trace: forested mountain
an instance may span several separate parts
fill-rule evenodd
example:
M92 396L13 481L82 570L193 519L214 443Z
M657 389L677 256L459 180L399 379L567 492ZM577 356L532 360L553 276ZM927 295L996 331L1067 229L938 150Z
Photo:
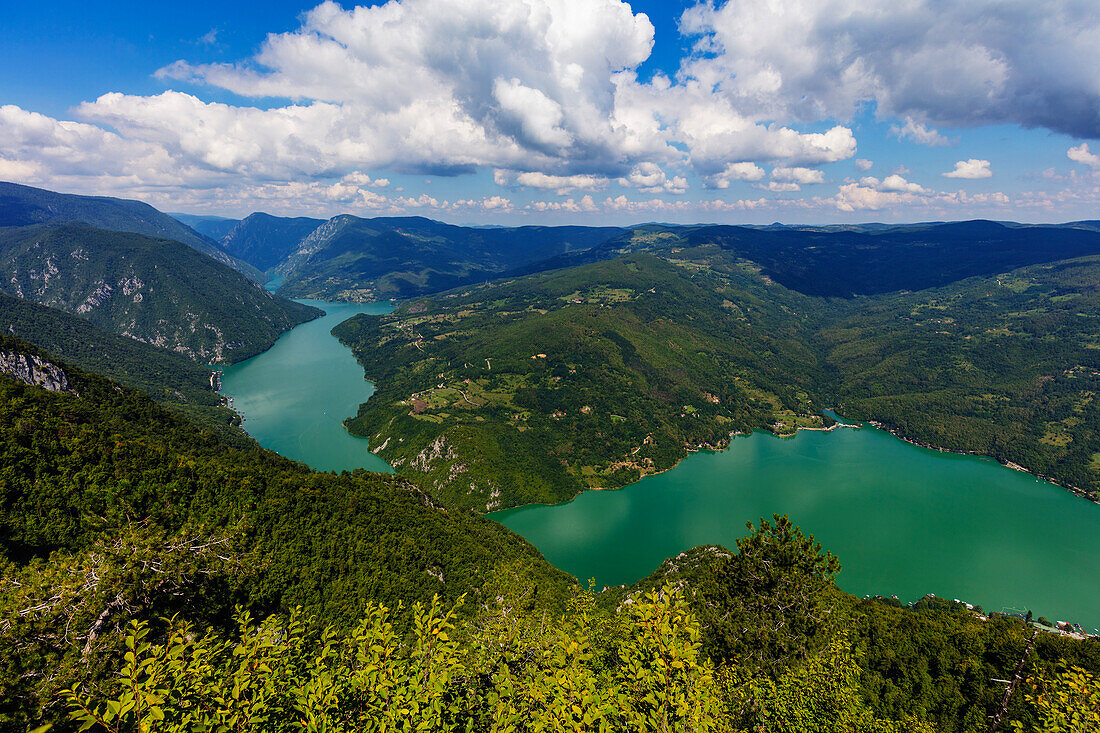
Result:
M105 230L136 233L154 237L179 241L243 273L254 280L262 280L261 273L250 265L223 252L209 237L203 236L175 218L139 201L107 197L66 194L0 181L0 227L21 227L39 224L82 224Z
M1096 345L1100 257L1081 258L967 279L938 289L841 299L814 298L788 289L721 244L670 248L664 258L641 254L511 279L410 302L388 316L359 315L333 330L353 350L379 389L348 424L402 473L425 480L435 493L461 505L487 509L561 500L584 488L620 486L669 467L697 446L724 444L732 432L761 428L780 433L823 424L822 406L834 406L850 417L879 421L910 439L1018 464L1095 498L1100 488L1100 409L1092 396L1100 389L1100 350Z
M297 249L276 269L287 278L278 293L294 297L315 297L340 300L379 300L441 291L464 283L481 281L529 263L541 261L566 252L590 248L623 231L613 227L547 227L491 228L460 227L418 217L360 219L347 214L328 220L301 241Z
M713 245L734 256L756 262L767 276L788 288L808 295L843 298L941 286L973 276L992 275L1027 265L1100 254L1100 231L1093 231L1079 223L1056 226L1029 226L980 221L867 227L769 227L648 225L634 228L591 249L526 265L516 275L603 260L633 252L649 252L669 257L680 249Z
M418 217L361 219L347 214L327 220L276 217L258 213L243 220L219 240L221 248L264 271L274 268L287 278L281 293L292 296L352 300L416 297L504 275L521 275L604 260L630 253L647 252L669 257L676 249L715 245L735 256L756 262L770 278L802 294L826 297L850 297L941 286L972 276L992 275L1023 266L1100 253L1100 227L1090 220L1057 225L1027 225L983 220L892 225L881 224L816 226L643 225L634 227L460 227Z
M269 270L282 262L297 250L301 241L320 226L325 221L304 217L289 218L272 216L264 213L254 213L239 222L219 239L219 245L224 251L245 261L263 271Z
M178 352L205 363L233 363L268 348L282 332L320 313L315 309L272 296L239 273L177 241L75 225L37 226L0 228L0 291L78 315L101 328Z
M803 341L800 324L810 313L807 299L773 294L750 270L714 271L644 255L635 256L503 282L413 303L385 317L356 317L336 327L334 334L352 347L378 390L348 425L353 432L369 437L377 452L400 471L423 480L448 501L485 510L568 499L584 488L616 488L676 464L690 448L725 445L731 433L769 426L780 432L793 432L796 426L822 426L821 404L809 396L810 387L821 382L813 353Z
M52 392L0 373L0 630L0 726L21 730L50 722L127 729L236 721L267 730L376 730L384 719L434 730L494 730L497 723L514 719L517 730L558 729L569 721L600 721L610 730L652 730L652 717L700 730L786 730L791 715L810 731L982 731L1001 703L1002 686L1027 648L1031 630L1020 618L982 618L961 605L927 599L910 608L843 595L832 582L840 564L782 517L762 524L738 542L738 553L707 547L672 558L641 583L592 596L547 564L534 548L496 523L436 502L400 477L366 473L318 474L265 450L229 447L139 393L82 371L10 336L0 336L0 351L32 359L64 385ZM1079 705L1100 670L1100 646L1040 633L1023 673L1056 692L1015 696L1008 713L1028 730L1041 730L1052 699ZM256 617L277 612L258 629ZM425 603L408 613L400 604Z
M134 391L72 367L13 337L0 336L2 350L41 358L64 372L69 391L51 393L0 373L0 574L5 579L0 601L0 723L5 726L51 699L61 684L103 673L122 641L119 632L135 617L151 621L174 614L206 624L224 622L236 602L258 614L301 607L327 622L350 623L362 613L367 599L390 605L430 600L435 593L451 604L466 592L470 611L511 588L538 588L538 596L524 600L523 607L560 610L572 579L548 565L531 545L494 522L437 504L404 479L359 471L340 475L317 473L261 448L232 448Z
M761 265L765 273L788 288L810 295L836 297L921 289L947 284L972 276L996 274L1030 264L1054 261L1100 253L1100 234L1067 227L1010 227L990 221L969 221L917 227L900 227L873 233L851 232L760 231L735 227L704 227L692 230L684 239L693 246L713 244Z
M215 393L211 370L179 354L103 330L80 317L0 293L0 334L11 335L28 342L70 364L86 371L93 371L145 393L160 404L188 416L197 426L215 431L227 441L247 445L252 440L234 424L240 421L236 413L224 406L224 399Z
M1100 490L1100 388L1100 257L1087 257L1026 267L990 277L972 278L941 287L908 294L892 294L851 301L833 301L813 338L829 378L834 403L852 418L878 420L902 436L941 448L987 455L1084 490L1095 499Z

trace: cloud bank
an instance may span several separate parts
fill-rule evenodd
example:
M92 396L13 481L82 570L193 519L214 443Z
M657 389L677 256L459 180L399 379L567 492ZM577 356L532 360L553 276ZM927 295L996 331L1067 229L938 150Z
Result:
M653 23L620 0L392 0L380 6L349 8L327 1L305 13L297 30L268 36L255 55L232 63L200 64L181 59L155 72L171 89L149 96L112 92L76 106L73 120L58 120L10 105L0 108L0 177L73 188L222 204L298 194L319 210L335 202L380 211L414 206L510 212L510 191L550 192L570 199L530 210L590 212L598 208L592 192L620 188L643 196L676 197L751 185L780 195L828 183L822 166L855 158L858 147L850 120L870 104L898 139L930 147L952 144L938 128L1010 123L1093 139L1100 131L1100 15L1084 0L983 0L949 5L933 0L748 0L698 4L684 12L679 29L695 45L674 74L639 75L654 46ZM931 192L896 175L838 183L836 197L806 197L805 203L844 211L923 201ZM385 189L391 175L446 176L489 171L501 194L444 200ZM968 159L943 176L971 180L993 176L989 161ZM1098 168L1084 142L1067 153L1072 161ZM205 100L212 89L237 96L233 104ZM603 209L630 210L616 194L604 198ZM853 164L864 173L873 163L859 157Z
M687 10L682 21L682 30L695 36L697 57L685 64L681 76L717 90L745 114L777 119L815 120L851 118L862 104L874 102L880 116L906 120L899 132L927 145L938 140L925 124L961 127L983 124L1011 124L1044 128L1082 138L1100 138L1100 21L1095 4L1082 0L976 0L950 4L937 0L739 0L718 5L704 3Z

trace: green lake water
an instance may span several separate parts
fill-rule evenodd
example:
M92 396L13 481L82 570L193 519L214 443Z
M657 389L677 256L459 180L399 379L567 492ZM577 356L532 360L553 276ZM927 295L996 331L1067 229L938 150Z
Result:
M394 309L389 303L332 303L304 299L297 301L325 309L326 316L301 325L286 333L267 351L248 360L222 369L222 394L233 398L233 407L243 416L245 430L263 446L320 470L338 470L360 468L382 472L393 472L387 463L369 451L367 440L350 435L343 426L343 420L356 414L359 405L374 392L373 385L364 379L363 371L349 349L342 346L329 332L334 326L358 313L383 314Z
M746 533L745 522L784 512L842 560L839 585L850 593L896 595L906 602L928 593L979 603L989 610L1031 608L1037 616L1077 621L1090 630L1100 627L1100 508L1062 489L986 459L942 453L907 444L882 431L865 427L821 432L801 431L793 438L777 438L764 432L734 439L728 451L694 453L675 468L617 491L585 492L569 503L509 510L490 515L537 546L551 563L583 580L594 577L599 585L629 583L651 573L663 560L698 544L731 545ZM348 434L341 423L374 391L355 359L328 331L356 313L388 313L389 304L350 304L303 301L327 310L326 316L293 329L262 355L222 370L223 393L232 397L248 432L266 447L322 470L363 468L389 472L391 467L368 450L367 441Z
M987 459L943 453L906 444L884 431L867 427L801 432L787 439L760 432L733 439L729 450L693 454L673 469L617 491L588 491L565 505L536 505L495 513L490 516L535 544L550 562L583 580L594 577L599 585L628 583L650 574L662 560L693 546L716 543L734 547L737 538L746 534L745 522L784 513L841 559L840 587L852 594L898 595L905 602L929 593L982 605L987 610L1032 609L1035 615L1078 622L1090 630L1100 626L1100 507L1060 488Z

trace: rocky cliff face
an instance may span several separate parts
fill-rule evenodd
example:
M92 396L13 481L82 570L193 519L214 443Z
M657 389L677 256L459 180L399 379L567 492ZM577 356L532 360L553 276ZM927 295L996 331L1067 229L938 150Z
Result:
M180 242L148 238L140 235L66 225L61 227L0 228L0 291L79 316L102 329L180 353L196 361L207 363L232 363L252 356L268 348L281 333L321 312L271 295L240 275Z
M29 385L38 386L52 392L75 392L72 388L68 376L60 367L36 356L0 349L0 373L6 374Z
M338 215L321 224L299 242L297 248L285 261L275 268L276 273L289 277L305 262L313 255L323 250L336 235L356 221L356 217L349 215Z

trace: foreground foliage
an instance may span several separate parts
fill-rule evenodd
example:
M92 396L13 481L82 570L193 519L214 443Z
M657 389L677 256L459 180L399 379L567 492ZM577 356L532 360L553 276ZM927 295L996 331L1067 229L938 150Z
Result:
M1043 675L1032 680L1026 695L1027 701L1034 709L1037 724L1028 725L1016 720L1012 728L1018 733L1029 731L1042 731L1046 733L1083 733L1100 729L1100 675L1089 674L1086 670L1076 666L1069 666L1052 675Z
M468 513L445 509L403 480L383 474L320 474L262 449L231 447L134 391L66 366L75 394L47 392L0 376L0 725L11 725L51 705L57 686L106 674L105 664L130 620L176 615L205 626L224 624L236 602L262 614L301 606L324 621L349 623L361 614L366 597L381 603L426 601L436 594L449 601L471 593L471 609L516 587L538 589L515 602L521 608L560 608L571 579L547 564L533 547L497 524Z
M126 639L125 665L107 698L75 688L66 693L73 719L84 729L119 731L263 730L268 731L723 731L931 731L930 727L909 720L905 726L876 720L858 696L858 667L843 636L806 664L776 680L754 678L731 667L717 671L700 652L700 627L679 593L670 587L650 593L610 619L597 620L589 614L590 601L578 596L567 615L538 631L515 619L471 629L457 627L455 612L443 610L438 602L412 608L412 633L404 639L396 631L388 607L370 605L364 618L348 632L317 628L294 613L285 621L271 618L256 627L245 613L238 617L238 631L228 640L174 622L164 643L151 643L147 626L135 622Z
M82 730L127 731L490 731L494 733L529 731L769 731L776 733L934 733L938 728L913 716L891 721L878 718L860 695L861 666L846 633L837 634L824 648L772 678L733 663L716 668L701 651L702 630L680 591L665 585L608 617L595 613L591 596L576 594L567 614L549 623L506 614L482 616L477 623L463 622L435 598L429 606L415 605L410 613L368 603L364 617L347 632L317 625L297 612L255 624L247 613L238 613L233 634L223 636L171 619L163 642L154 641L145 622L134 622L126 635L123 665L112 683L97 689L75 687L65 692L70 717ZM1022 711L1027 721L1013 720L1012 730L1076 733L1093 730L1100 713L1100 682L1075 666L1035 680ZM393 622L400 615L412 616L404 636Z
M0 727L20 730L51 720L66 731L67 704L57 691L72 690L93 724L135 731L156 706L169 724L203 730L197 721L233 720L244 729L333 730L360 725L378 711L364 685L382 680L400 729L447 724L489 730L601 730L658 730L667 717L670 730L900 730L981 731L999 705L1003 688L991 681L1012 675L1030 631L1018 618L983 619L953 603L929 600L910 608L852 598L833 585L838 561L784 517L763 521L738 543L737 553L707 547L674 559L639 584L590 596L545 562L533 547L494 523L436 502L403 479L382 475L316 473L264 450L232 448L134 391L62 364L73 392L53 394L0 376ZM1053 681L1062 661L1094 677L1100 670L1100 645L1043 633L1024 669L1026 674ZM1021 687L1008 712L1027 729L1042 730L1041 702L1028 703ZM357 657L363 638L374 639L363 654L382 654L377 670Z

